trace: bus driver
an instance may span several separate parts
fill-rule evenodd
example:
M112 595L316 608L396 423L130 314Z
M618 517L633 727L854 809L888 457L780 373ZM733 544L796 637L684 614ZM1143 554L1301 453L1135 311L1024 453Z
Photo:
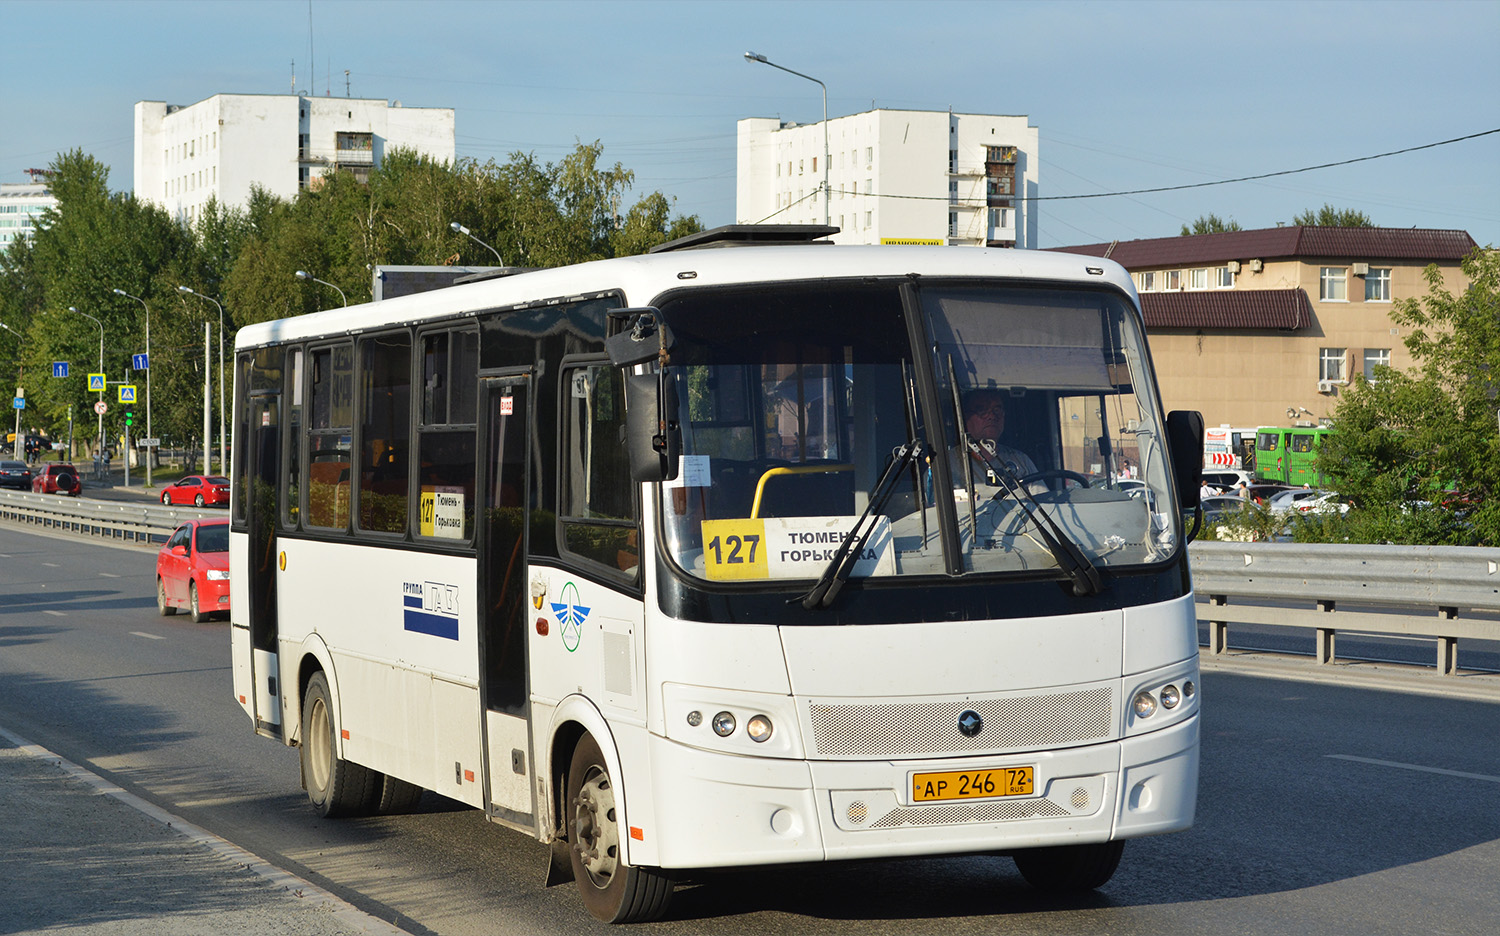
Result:
M969 438L991 453L1018 479L1037 473L1037 469L1032 459L1023 452L998 442L1005 429L1005 401L1003 391L987 388L972 390L963 397L962 406L966 432ZM978 454L970 453L971 467L975 480L996 484L995 480L988 478L988 468ZM957 485L963 478L962 462L955 464L954 480Z

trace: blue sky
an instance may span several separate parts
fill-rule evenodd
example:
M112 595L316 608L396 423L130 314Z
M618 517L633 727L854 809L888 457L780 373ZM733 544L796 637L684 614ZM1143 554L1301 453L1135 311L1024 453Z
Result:
M709 226L734 222L735 120L749 115L815 122L823 110L817 85L743 59L748 49L827 83L831 116L883 107L1026 115L1039 130L1042 196L1078 195L1205 182L1341 161L1500 129L1500 0L1401 2L822 2L347 2L340 0L100 2L0 0L0 26L6 38L0 82L0 181L20 182L63 150L80 147L111 166L111 188L132 186L132 107L138 99L190 104L216 93L290 93L295 62L297 89L343 96L347 68L352 95L456 108L458 156L502 160L518 149L554 161L579 141L602 141L606 159L635 170L637 195L659 189ZM1166 193L1040 203L1041 247L1175 235L1182 225L1209 211L1249 228L1269 227L1325 203L1362 210L1384 226L1465 229L1481 244L1500 244L1500 139L1500 133L1432 149L1274 179Z

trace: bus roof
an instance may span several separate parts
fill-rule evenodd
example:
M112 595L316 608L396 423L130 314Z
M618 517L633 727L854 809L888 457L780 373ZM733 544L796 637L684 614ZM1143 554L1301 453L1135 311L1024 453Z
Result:
M669 289L709 287L736 284L911 275L939 277L989 277L1041 282L1066 282L1112 286L1136 298L1130 274L1112 261L1063 253L999 248L803 245L690 250L628 257L539 270L395 298L245 326L237 332L237 349L360 331L400 324L619 291L629 305L647 305Z

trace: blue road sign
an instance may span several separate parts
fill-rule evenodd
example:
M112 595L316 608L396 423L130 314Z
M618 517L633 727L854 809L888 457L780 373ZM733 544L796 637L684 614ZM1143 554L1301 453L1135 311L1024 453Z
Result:
M118 401L123 404L136 402L136 391L137 389L135 385L120 385L118 388Z
M13 408L19 410L25 409L26 407L25 397L18 396L13 398Z
M148 370L148 354L134 354L132 359L133 361L132 368L135 370Z
M65 378L69 376L69 363L64 361L53 362L52 376L56 378Z
M106 375L101 373L97 374L92 373L88 375L88 392L103 391L106 389Z

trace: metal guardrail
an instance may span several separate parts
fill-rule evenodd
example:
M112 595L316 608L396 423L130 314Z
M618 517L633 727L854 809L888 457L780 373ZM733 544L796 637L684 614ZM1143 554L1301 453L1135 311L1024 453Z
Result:
M1426 637L1436 641L1436 670L1445 675L1456 675L1459 639L1500 640L1500 621L1476 619L1473 612L1500 612L1500 549L1463 547L1199 542L1189 548L1199 619L1208 622L1209 654L1225 653L1230 623L1249 623L1314 629L1316 658L1320 664L1334 662L1336 634L1341 631L1386 636ZM1302 602L1307 606L1290 608L1230 603L1236 599ZM1340 611L1340 604L1371 604L1389 611Z
M57 531L75 533L140 544L162 543L184 520L217 515L194 507L170 507L146 503L89 500L86 489L83 497L25 493L9 491L0 492L0 520Z

